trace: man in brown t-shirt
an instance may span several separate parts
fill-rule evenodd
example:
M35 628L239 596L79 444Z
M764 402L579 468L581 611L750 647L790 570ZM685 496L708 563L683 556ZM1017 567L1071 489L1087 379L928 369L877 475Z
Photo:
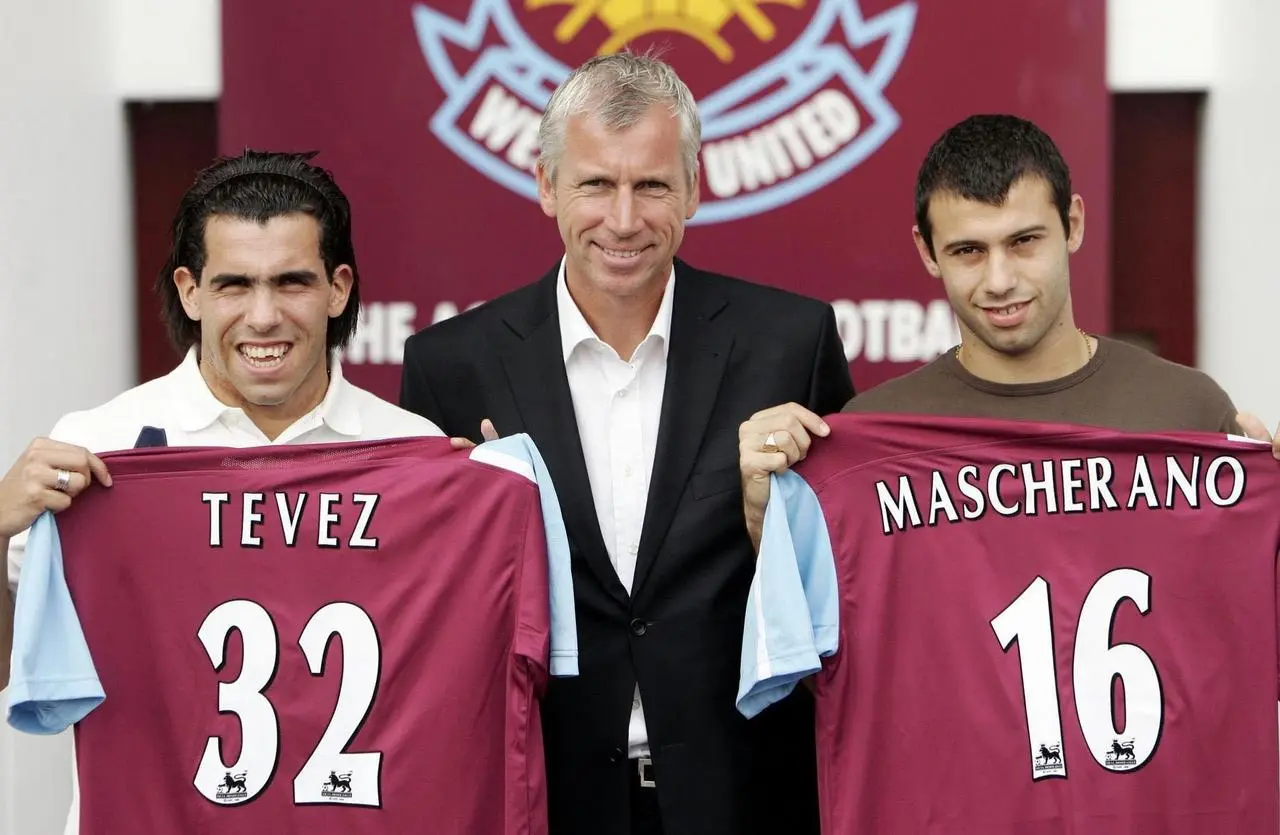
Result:
M1124 343L1083 333L1075 324L1070 295L1069 257L1084 243L1085 213L1082 197L1072 193L1069 170L1052 140L1032 123L1012 116L984 115L971 117L948 130L931 148L917 177L914 240L925 269L942 283L959 324L962 344L925 366L850 400L843 411L909 413L1078 423L1131 431L1242 432L1242 420L1252 436L1272 440L1262 427L1238 414L1228 395L1207 375ZM786 469L807 454L812 435L825 436L830 430L820 417L792 403L759 412L740 426L740 463L747 526L757 546L769 490L768 474ZM1280 432L1274 442L1280 459Z
M1089 337L1091 355L1084 365L1064 376L1040 381L997 383L968 370L954 349L921 368L876 387L848 402L843 412L887 412L1077 423L1134 431L1209 431L1242 434L1232 400L1209 376L1197 370L1161 359L1141 348L1103 337Z

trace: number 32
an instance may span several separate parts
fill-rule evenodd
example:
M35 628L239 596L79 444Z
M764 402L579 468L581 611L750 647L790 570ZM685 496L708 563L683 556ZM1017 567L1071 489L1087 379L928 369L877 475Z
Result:
M337 703L325 733L294 780L294 803L380 806L380 752L346 753L345 748L366 718L376 696L380 665L380 648L377 632L368 614L352 603L334 602L319 609L307 623L298 641L313 676L323 675L330 639L336 635L341 640L344 661ZM260 795L276 774L280 744L279 726L275 710L263 692L274 677L280 660L274 620L262 606L250 600L232 600L217 606L205 619L197 633L216 671L223 667L228 634L233 630L240 631L244 650L241 673L235 681L218 683L218 712L236 714L241 726L240 755L233 765L224 764L221 740L217 737L209 737L193 784L207 800L220 804L241 804Z

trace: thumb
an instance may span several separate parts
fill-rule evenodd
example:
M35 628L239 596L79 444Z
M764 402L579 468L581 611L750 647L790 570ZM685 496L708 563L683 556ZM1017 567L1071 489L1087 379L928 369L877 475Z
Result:
M483 438L487 441L497 440L500 437L491 420L486 418L481 421L481 433Z
M1241 412L1237 416L1237 421L1246 436L1252 439L1262 441L1271 441L1272 438L1265 425L1257 416L1250 413Z

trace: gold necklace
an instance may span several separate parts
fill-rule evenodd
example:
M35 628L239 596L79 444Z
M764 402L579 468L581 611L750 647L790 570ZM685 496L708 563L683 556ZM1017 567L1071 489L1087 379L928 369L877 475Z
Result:
M1083 329L1077 328L1078 332L1084 341L1089 359L1092 359L1094 352L1094 346L1089 336ZM963 340L957 346L955 350L955 357L957 361L961 361L961 350L963 347Z

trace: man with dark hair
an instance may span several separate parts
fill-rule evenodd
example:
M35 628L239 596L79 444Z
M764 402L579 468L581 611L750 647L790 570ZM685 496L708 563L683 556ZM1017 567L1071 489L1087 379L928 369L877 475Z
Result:
M919 369L884 383L850 401L844 411L909 413L1065 422L1130 431L1198 431L1243 434L1271 442L1269 434L1249 415L1239 415L1229 396L1207 375L1119 341L1085 333L1075 325L1070 292L1069 258L1083 244L1085 227L1084 199L1072 192L1069 170L1054 142L1034 124L1010 115L977 115L960 122L941 136L927 154L917 180L914 240L925 269L941 282L959 322L962 344ZM740 427L740 457L748 527L757 545L769 489L768 474L784 470L806 455L810 439L799 423L809 415L791 406L754 416ZM761 447L771 432L779 451Z
M919 170L915 193L915 216L918 245L922 240L931 258L936 259L933 240L933 227L929 212L931 198L947 192L994 207L1003 205L1013 185L1024 177L1037 176L1048 186L1052 205L1064 230L1070 228L1073 197L1069 170L1058 149L1049 137L1032 123L1012 116L976 116L956 125L934 144Z
M1277 483L1267 447L1233 440L1246 422L1224 391L1204 373L1077 327L1071 303L1069 262L1084 240L1085 209L1057 147L1036 125L1012 116L980 114L953 126L932 146L918 174L914 240L925 269L941 282L960 325L961 344L931 363L852 398L812 449L795 406L759 414L739 427L740 476L759 567L744 624L742 704L747 715L800 680L816 682L824 833L955 831L1226 832L1275 830L1275 771L1254 782L1182 761L1211 739L1250 762L1275 753L1274 557L1276 538L1274 491L1243 500L1247 461L1249 485ZM1234 468L1236 491L1223 500L1212 465L1199 477L1201 458ZM1142 783L1102 775L1140 768ZM1124 695L1123 724L1114 692L1118 678ZM1269 743L1242 752L1241 740L1267 739ZM1183 481L1185 503L1173 498Z
M172 373L128 390L102 406L62 417L47 438L34 439L0 483L0 549L7 550L9 590L19 583L26 530L43 511L63 511L94 479L109 488L112 478L96 452L157 445L246 447L259 445L339 442L442 434L435 425L346 382L334 352L345 346L357 326L359 286L348 201L327 172L309 163L312 154L246 152L223 159L201 172L181 203L173 225L171 255L155 284L168 331L183 360ZM0 593L0 683L8 680L13 611L10 593ZM66 832L77 832L78 812L73 805Z
M328 172L308 162L316 153L289 154L247 151L237 157L227 158L202 171L182 199L173 223L173 245L168 259L160 273L155 287L169 336L181 354L201 339L200 323L186 314L180 282L173 280L180 269L198 277L205 265L208 255L205 233L210 220L219 216L264 224L281 215L296 214L311 217L317 226L320 259L330 284L344 264L350 275L345 308L328 320L326 339L329 349L342 348L356 331L359 311L359 274L353 245L350 204Z

